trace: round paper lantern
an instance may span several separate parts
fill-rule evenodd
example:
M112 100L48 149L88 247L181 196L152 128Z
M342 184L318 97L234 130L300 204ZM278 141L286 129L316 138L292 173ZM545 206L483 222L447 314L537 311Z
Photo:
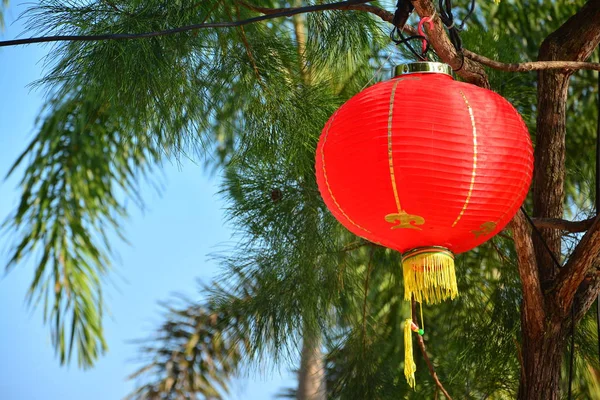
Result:
M515 108L506 100L494 92L454 80L449 65L438 63L425 62L404 65L400 69L402 74L388 81L376 84L357 94L343 105L332 115L322 131L316 154L316 172L319 189L328 208L341 223L356 235L403 253L405 299L435 303L457 294L454 266L454 254L465 252L488 240L503 229L517 211L524 200L531 182L533 166L533 150L528 130Z

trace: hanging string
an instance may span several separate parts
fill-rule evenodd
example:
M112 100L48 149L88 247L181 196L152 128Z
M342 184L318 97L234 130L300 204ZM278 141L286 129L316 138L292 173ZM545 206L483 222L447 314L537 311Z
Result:
M365 89L381 72L384 68L387 63L388 63L392 56L392 52L390 51L388 56L385 60L375 72L373 75L361 89L361 91Z
M562 265L558 260L541 234L539 230L535 225L532 220L530 216L528 215L523 206L521 206L521 210L530 225L538 238L541 241L545 248L548 253L558 268L562 268Z

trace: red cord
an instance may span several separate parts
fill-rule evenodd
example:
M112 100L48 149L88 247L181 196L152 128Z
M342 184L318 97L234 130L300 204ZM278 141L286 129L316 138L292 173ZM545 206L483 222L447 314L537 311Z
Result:
M423 29L423 27L424 23L428 23L428 30L432 30L434 26L433 19L430 17L423 17L418 24L418 31L419 35L426 37L427 37ZM425 58L426 58L427 43L427 39L423 39L422 42L422 53Z

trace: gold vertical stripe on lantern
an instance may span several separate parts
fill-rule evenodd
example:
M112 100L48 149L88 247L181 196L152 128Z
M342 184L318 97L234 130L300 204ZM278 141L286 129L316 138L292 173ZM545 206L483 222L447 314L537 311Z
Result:
M454 228L463 215L469 203L473 190L476 176L477 164L477 133L475 121L473 111L465 95L461 89L460 93L467 107L471 122L472 127L473 143L473 162L472 173L469 190L463 207L458 216L452 225Z
M404 299L409 302L412 298L419 303L425 302L431 304L435 304L447 299L453 299L458 295L458 291L455 273L454 257L451 251L441 247L427 247L413 250L404 254L402 258L403 273L404 279Z
M392 136L392 127L393 113L395 92L400 80L397 80L394 84L391 91L390 100L388 122L388 153L389 167L392 186L394 196L398 211L400 215L402 212L401 205L397 189L395 175L393 159Z

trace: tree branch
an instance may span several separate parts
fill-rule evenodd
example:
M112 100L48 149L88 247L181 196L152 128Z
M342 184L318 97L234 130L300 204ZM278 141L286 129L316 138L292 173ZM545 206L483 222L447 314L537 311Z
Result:
M538 107L535 155L533 195L534 216L544 218L562 218L564 207L566 108L568 94L569 80L572 70L548 70L539 72L538 87ZM590 0L558 29L547 37L540 48L539 57L540 61L573 61L580 62L587 59L600 41L600 9L598 0ZM540 277L543 285L552 283L559 272L544 244L535 236L534 242ZM541 234L551 251L557 255L561 254L561 232L553 229L541 229ZM575 291L586 273L576 273L578 282L570 280L568 285L562 285L563 290L572 290L566 303L568 308L571 304ZM570 270L581 268L585 271L588 266L573 267L572 262Z
M467 49L463 49L463 55L472 60L494 69L509 72L524 72L553 69L567 69L576 70L583 69L600 71L600 63L563 61L545 61L518 63L505 63L491 59L473 52ZM394 13L388 11L379 7L367 4L341 6L336 9L343 10L353 10L367 12L376 15L383 21L393 24ZM286 8L276 9L258 6L250 4L242 0L237 1L247 8L260 13L268 15L281 11L286 11L293 10L293 8ZM405 26L409 13L405 13L402 19L398 24L397 27L411 34L417 34L416 30L409 26Z
M340 4L340 6L335 8L337 10L352 10L368 12L378 16L385 22L393 23L394 14L386 10L376 6L365 4ZM296 8L271 8L254 5L242 0L238 0L239 4L251 10L267 15L272 15L281 12L288 12L298 9ZM407 14L406 19L409 18Z
M256 76L257 80L261 86L265 86L256 62L256 60L251 50L250 44L248 40L243 26L241 26L237 29L239 29L241 39L245 47L247 55ZM236 14L239 20L240 16L239 9L236 4ZM231 13L227 9L227 13L232 21Z
M523 300L522 306L523 318L531 329L522 331L528 334L533 338L538 338L542 335L544 328L544 322L546 318L545 305L539 278L532 240L528 224L521 210L515 216L511 222L511 227L518 260L518 268L522 286Z
M463 52L465 57L489 67L497 70L509 72L526 72L543 70L560 69L578 70L583 69L600 71L600 63L569 61L542 61L518 63L505 63L491 59L468 50L464 48Z
M351 10L367 12L378 16L381 20L393 24L394 13L373 5L364 4L371 0L342 2L308 7L286 8L275 8L261 7L239 0L239 4L251 10L261 13L265 18L260 17L230 22L212 23L204 23L176 28L163 31L151 32L136 34L113 34L81 36L58 36L38 37L16 40L0 41L0 47L48 42L67 41L91 41L135 39L162 36L193 30L209 28L239 27L264 20L316 11L331 10ZM518 63L505 63L491 59L473 52L467 49L463 49L463 56L469 59L494 69L510 72L524 72L554 69L563 69L576 70L583 69L600 71L600 63L564 61L545 61ZM412 27L405 25L410 13L405 13L397 25L397 27L408 33L416 34L416 30ZM114 3L106 1L115 11L124 12L116 7ZM462 60L461 56L455 55L456 59Z
M442 392L448 400L452 400L452 397L448 393L439 379L436 372L432 362L427 354L426 348L423 337L420 335L416 335L418 344L423 357L428 367L430 373L436 385ZM417 321L416 304L414 297L411 302L412 313L412 317L413 323L418 326L415 321Z
M564 231L571 233L585 232L590 228L595 220L595 218L588 219L579 221L571 221L558 218L532 218L535 226L540 229L554 229Z
M545 61L518 63L505 63L491 59L473 52L467 49L463 49L464 56L472 60L494 69L509 72L526 72L551 69L567 69L576 70L583 69L600 71L600 63L561 61ZM371 13L378 16L383 21L393 24L394 13L393 13L379 7L367 4L360 4L356 5L340 6L338 10L356 10ZM249 9L267 15L273 14L279 11L288 11L294 8L284 8L276 9L258 6L250 4L242 0L238 0L240 4ZM399 29L403 29L407 32L413 34L417 33L415 29L409 26L404 26L409 15L405 12L405 16L397 26Z
M434 6L432 0L414 0L413 4L418 14L421 18L435 15L434 20L434 27L432 31L427 31L427 37L430 44L438 55L443 61L451 66L456 73L468 82L484 88L490 87L486 72L480 64L457 53L454 47L446 33L445 26L437 14Z
M565 266L561 269L557 279L557 283L554 289L554 303L562 315L566 316L569 312L573 302L574 297L580 286L592 268L594 268L600 261L600 218L596 218L593 224L578 244Z
M574 321L577 322L584 316L597 298L600 291L600 271L595 270L586 276L576 292L573 305L574 313Z
M351 6L363 4L373 0L349 0L346 1L287 9L269 14L238 21L194 24L160 31L148 32L136 34L112 34L90 35L58 35L42 37L37 37L4 41L0 41L0 47L12 46L37 43L69 41L92 41L115 40L128 40L163 36L200 29L238 27L248 25L254 23L281 17L286 17L309 12L315 12L338 9L342 9L346 6Z

